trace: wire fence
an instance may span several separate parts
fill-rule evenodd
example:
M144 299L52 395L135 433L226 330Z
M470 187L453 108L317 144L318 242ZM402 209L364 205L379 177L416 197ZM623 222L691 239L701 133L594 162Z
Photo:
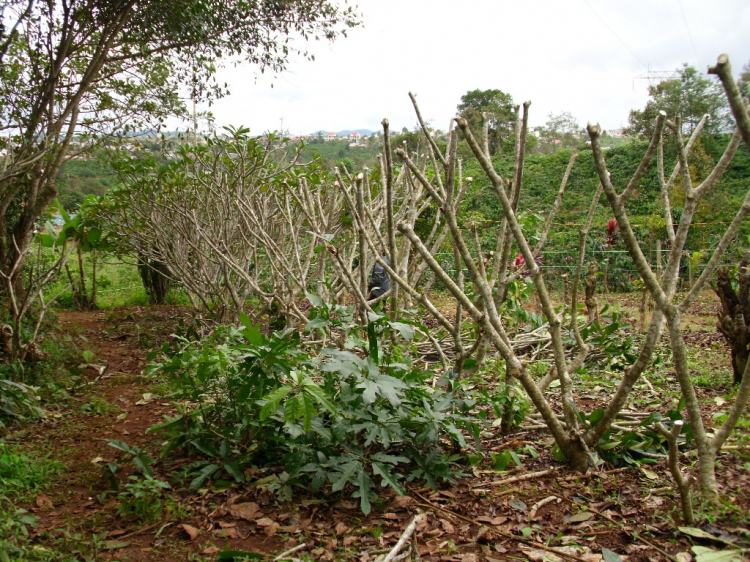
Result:
M630 292L641 288L640 275L627 250L609 250L593 249L586 252L586 263L594 262L598 264L598 281L599 289L614 292ZM542 251L537 263L542 271L547 284L554 288L559 289L563 287L566 276L572 277L575 272L577 257L577 248L569 250ZM702 273L713 249L700 249L684 255L681 263L680 284L689 284ZM643 251L653 270L658 271L657 262L660 256L662 268L666 265L670 257L670 249L659 251L652 249ZM441 252L436 255L436 259L453 280L457 280L452 253ZM735 267L738 262L732 261L726 257L719 267ZM520 263L516 266L511 266L513 270L524 266ZM464 268L464 275L468 280L468 270ZM585 268L581 275L586 274Z

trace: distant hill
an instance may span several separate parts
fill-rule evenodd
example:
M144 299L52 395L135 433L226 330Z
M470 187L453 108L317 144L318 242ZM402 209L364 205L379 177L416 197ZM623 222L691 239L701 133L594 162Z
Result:
M371 130L367 129L358 129L354 130L344 130L336 132L337 136L341 137L342 136L347 136L354 132L356 132L364 136L369 136L375 132ZM313 136L317 135L319 133L326 134L330 131L324 130L319 130L309 134Z

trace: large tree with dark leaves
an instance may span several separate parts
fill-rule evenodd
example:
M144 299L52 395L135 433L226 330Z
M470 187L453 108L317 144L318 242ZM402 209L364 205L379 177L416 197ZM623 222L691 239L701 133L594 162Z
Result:
M483 127L487 128L487 142L491 154L500 153L506 144L511 145L513 141L513 127L515 116L512 96L497 89L488 90L472 90L463 95L457 109L460 116L466 119L471 129L477 137L482 138Z
M324 0L12 0L3 3L0 21L0 266L7 290L10 282L20 291L21 266L37 219L55 197L55 177L65 159L92 148L106 139L139 128L158 126L166 116L183 113L185 109L179 94L187 92L199 101L224 95L227 89L214 79L221 60L246 61L263 70L282 71L291 52L303 52L294 46L294 38L333 40L357 23L353 11Z
M631 110L627 130L631 134L647 139L652 135L655 121L660 111L665 111L669 119L680 117L683 134L690 135L705 114L710 115L705 130L713 134L728 130L732 125L729 113L729 109L720 84L712 78L705 76L692 66L686 64L677 72L677 77L649 86L650 98L643 110Z

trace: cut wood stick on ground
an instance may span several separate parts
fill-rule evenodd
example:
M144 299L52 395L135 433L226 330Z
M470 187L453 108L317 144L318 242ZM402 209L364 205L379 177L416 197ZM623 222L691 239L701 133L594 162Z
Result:
M473 519L464 516L432 503L417 492L412 492L426 503L417 503L418 506L424 509L436 510L445 514L487 529L491 532L500 537L531 546L535 548L549 552L561 557L579 562L586 562L586 559L579 557L557 549L549 547L541 543L498 530L493 527L483 524Z
M538 510L545 505L546 505L555 501L559 503L560 499L556 496L552 495L539 501L533 505L529 513L528 519L531 521L535 518Z
M550 475L556 472L556 469L548 469L546 470L523 474L500 480L480 484L473 487L494 486L500 486L506 484L538 478Z
M626 471L630 469L630 467L622 467L624 468L619 468L605 471L593 472L582 474L576 474L558 478L555 480L560 481L567 481L583 479L594 477L599 477L609 475Z
M410 539L414 533L417 527L425 518L425 513L419 513L413 518L400 537L396 544L380 562L394 562L397 556L404 547L408 545Z
M474 490L488 486L499 486L511 483L539 478L553 474L558 470L556 469L546 469L548 470L524 474L497 481L484 482L476 485L472 489ZM600 477L629 470L629 466L605 471L590 472L583 474L575 474L567 476L560 476L555 478L555 481L566 481L584 479L595 477Z
M273 559L273 561L279 561L289 557L296 552L306 547L306 543L302 543L280 554Z

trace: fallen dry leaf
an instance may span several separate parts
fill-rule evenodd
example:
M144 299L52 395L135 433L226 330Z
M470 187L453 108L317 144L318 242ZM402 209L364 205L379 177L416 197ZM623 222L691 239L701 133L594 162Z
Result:
M526 557L532 562L560 562L562 559L558 556L543 550L526 548L521 548L521 550Z
M442 526L445 531L446 532L450 534L454 533L455 529L453 525L448 521L444 519L440 519L441 526Z
M240 518L249 521L253 521L258 514L259 516L259 507L257 503L253 502L244 502L242 503L234 504L227 512L234 517Z
M408 496L396 496L391 503L390 507L395 510L400 509L404 509L408 507L414 503L414 499Z
M241 539L239 533L235 527L220 529L214 529L213 534L223 537L231 539Z
M343 501L344 500L336 502L332 506L333 508L338 509L350 510L357 509L358 506L359 505L353 502Z
M255 521L256 524L261 527L268 527L274 524L274 521L268 518L262 518Z
M587 521L595 517L595 513L586 511L588 512L580 512L573 515L568 519L568 523L578 523L582 522Z
M181 524L180 526L188 535L191 541L196 539L199 535L200 531L199 529L193 526L186 524Z
M42 493L36 497L35 502L38 507L43 510L49 510L54 509L54 505L47 495Z
M265 527L264 531L266 535L270 537L275 535L278 531L280 527L279 523L275 522L272 522L272 524L266 527Z
M340 536L346 534L349 529L348 525L342 521L340 521L335 525L334 530L335 534Z

